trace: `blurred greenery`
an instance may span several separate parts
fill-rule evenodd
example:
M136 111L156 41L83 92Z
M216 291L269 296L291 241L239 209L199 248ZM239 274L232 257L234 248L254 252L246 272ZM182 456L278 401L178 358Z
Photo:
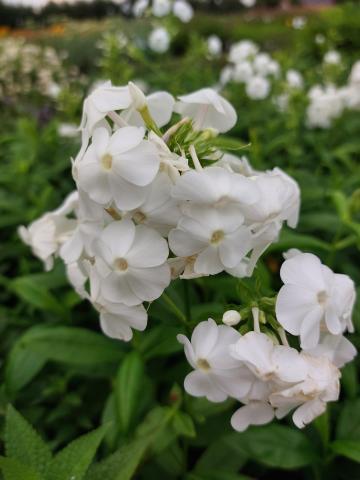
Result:
M162 56L134 46L135 37L140 46L156 21L152 19L127 20L115 17L98 22L92 21L59 23L57 35L46 29L31 36L33 43L68 52L66 67L77 66L86 79L67 86L57 101L42 97L30 102L30 95L0 107L0 224L1 228L0 297L1 336L0 437L6 457L0 457L0 466L4 480L75 480L175 479L194 480L297 479L358 480L360 476L360 423L359 360L343 369L341 401L329 405L327 413L302 431L295 430L287 420L241 433L232 432L229 421L235 406L233 401L217 404L185 395L181 383L189 369L175 334L189 333L190 327L210 316L219 321L227 305L248 303L248 291L257 298L272 295L279 286L279 270L284 249L298 248L316 253L335 271L349 274L360 285L359 255L360 241L360 112L347 111L328 130L308 129L304 121L305 99L296 97L286 113L280 113L269 99L256 102L247 98L240 86L229 85L224 92L238 111L238 122L230 136L252 144L244 151L255 169L268 169L278 165L299 182L302 196L300 223L296 231L284 229L280 239L263 256L252 279L240 280L227 276L197 279L185 285L176 281L166 290L166 296L152 303L149 310L150 321L146 332L136 333L130 345L108 339L100 331L96 311L81 301L68 285L61 262L49 273L42 272L42 265L19 240L17 229L57 206L74 187L70 172L70 158L76 155L79 140L59 135L61 122L79 123L82 99L93 81L108 78L118 85L133 79L143 79L151 90L166 89L175 95L215 84L226 57L208 58L205 37L216 32L227 47L234 41L249 37L275 56L284 67L303 71L307 87L319 80L319 64L326 49L340 50L345 66L340 76L344 80L353 61L360 57L360 9L353 3L308 16L306 27L298 31L291 26L291 16L273 13L258 17L201 13L186 27L168 23L173 35L170 51ZM128 36L129 44L120 48L113 38L120 33ZM326 46L315 45L314 36L320 33L326 37ZM354 316L355 329L360 330L360 308L358 302ZM360 336L357 332L350 339L359 349Z

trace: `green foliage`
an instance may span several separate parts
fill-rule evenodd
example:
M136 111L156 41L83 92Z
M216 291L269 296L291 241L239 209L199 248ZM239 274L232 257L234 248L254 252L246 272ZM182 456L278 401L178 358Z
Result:
M77 153L78 140L59 137L58 126L63 120L79 123L82 97L94 80L110 78L117 85L134 78L145 80L150 91L166 89L177 95L217 83L226 55L211 60L206 53L206 36L217 33L227 48L233 40L250 38L275 55L285 68L296 68L304 73L306 88L319 80L319 64L324 52L334 48L341 52L345 66L339 77L345 80L350 65L358 56L359 8L349 5L309 16L304 30L293 30L290 16L276 16L270 22L248 16L198 13L195 22L181 27L168 23L173 36L169 52L161 56L131 43L135 35L143 47L148 34L155 24L153 19L128 20L116 17L99 22L68 22L64 35L50 36L40 32L37 41L68 52L70 62L80 68L79 85L68 84L56 102L40 103L31 93L25 102L9 105L1 104L0 143L0 222L2 246L0 253L0 350L4 363L0 375L0 412L7 412L0 437L5 446L0 465L3 480L152 480L235 480L293 478L308 480L356 480L360 478L359 455L360 430L359 365L358 360L342 369L342 398L312 425L301 431L280 422L235 433L230 426L230 417L237 406L234 399L218 404L184 394L183 379L189 371L177 333L190 334L195 324L211 316L220 323L224 310L235 306L241 310L240 330L246 333L251 321L251 305L256 304L267 312L269 332L277 327L272 316L283 252L291 247L314 252L335 271L350 274L359 285L360 210L359 133L360 125L358 112L347 112L327 130L308 129L304 123L305 97L298 96L287 113L280 113L270 101L250 101L240 85L229 85L223 94L235 105L239 120L229 136L210 138L210 133L189 138L189 125L183 126L171 140L172 145L196 143L199 156L204 159L216 147L239 156L246 155L255 169L281 168L298 180L303 203L298 229L283 228L279 241L271 246L263 256L252 278L240 280L223 275L172 283L163 296L148 306L149 324L145 332L135 332L129 345L108 339L100 332L97 314L70 289L63 266L57 260L53 271L44 273L41 264L21 242L16 230L57 206L74 187L70 174L70 158ZM326 44L320 47L313 42L316 34L325 34ZM360 329L360 301L354 315L355 328ZM126 46L118 42L120 31L130 39ZM360 349L360 337L356 332L350 340ZM24 416L7 404L13 403Z

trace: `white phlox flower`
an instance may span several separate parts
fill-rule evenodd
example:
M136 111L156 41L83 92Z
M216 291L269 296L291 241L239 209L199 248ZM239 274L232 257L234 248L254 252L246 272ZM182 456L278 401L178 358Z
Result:
M163 91L155 92L149 95L145 98L147 107L153 119L159 128L163 127L170 121L175 103L174 97L167 92ZM144 121L135 104L128 108L122 111L121 116L128 125L140 127L145 125Z
M159 54L164 53L169 49L170 43L170 37L169 33L164 27L159 27L152 30L148 38L148 44L150 49Z
M214 90L210 88L205 88L192 93L178 97L179 101L175 104L175 111L185 117L189 117L193 119L195 129L200 130L211 128L223 133L231 129L236 124L237 116L235 110L231 104Z
M256 55L259 49L257 45L253 41L249 40L243 40L236 43L231 46L229 53L229 61L235 64L247 59Z
M222 51L222 42L220 38L216 35L210 35L207 40L207 47L209 55L213 57L216 57L220 55Z
M304 380L286 389L283 389L270 395L270 403L276 410L276 414L277 418L281 418L295 408L296 409L292 417L295 424L298 428L302 428L319 416L325 411L327 402L338 400L340 387L339 379L340 377L340 371L325 357L317 357L302 353L301 355L307 365L307 375Z
M353 332L353 326L351 320L352 311L355 301L355 288L353 282L347 275L337 274L321 263L320 259L311 253L301 253L290 258L283 263L280 272L281 279L284 283L279 292L276 303L276 314L279 322L285 330L294 335L300 335L302 348L310 349L315 347L319 342L321 330L329 332L334 335L339 335L346 329Z
M168 255L168 246L166 241L159 233L154 230L142 225L135 226L131 220L125 219L120 221L115 221L108 225L94 242L95 258L95 269L97 274L101 279L100 284L101 294L107 302L118 303L123 303L128 306L138 305L144 301L152 301L159 297L170 282L170 268L166 262Z
M77 180L78 186L84 190L93 201L106 206L113 200L119 209L129 210L136 207L144 201L149 191L148 187L155 177L159 169L160 161L155 145L149 141L144 139L144 129L137 127L124 127L119 129L112 134L104 127L95 128L92 138L92 142L85 153L83 158L77 167L78 176Z
M58 254L61 247L72 235L76 227L76 220L66 217L73 212L78 203L78 193L75 191L70 194L59 208L51 212L45 214L33 222L28 227L20 226L18 232L23 242L30 246L34 255L44 262L45 270L49 270L53 267L54 257Z
M271 88L270 83L268 79L259 75L255 75L249 79L246 83L246 88L245 86L246 93L248 97L254 100L261 100L266 98L269 94Z
M184 23L188 23L193 18L194 12L192 7L191 4L184 0L175 0L174 4L173 5L173 14L178 18Z
M130 214L133 220L137 224L143 224L155 229L163 236L167 236L170 230L176 226L181 214L177 201L171 196L171 192L173 185L172 181L166 173L162 172L161 171L152 183L149 193L142 205L140 205L134 210Z
M169 0L153 0L152 5L152 13L157 17L161 17L165 16L169 14L171 10L171 1Z
M229 390L235 394L242 394L242 385L235 381L240 372L241 373L242 368L236 360L230 356L229 349L229 345L237 341L240 335L236 330L230 327L223 325L218 326L214 320L209 319L206 321L200 322L193 331L190 342L186 336L182 335L177 336L178 341L184 345L185 354L188 362L194 370L186 376L184 384L185 390L191 395L198 397L204 396L209 400L215 402L223 402L228 396Z

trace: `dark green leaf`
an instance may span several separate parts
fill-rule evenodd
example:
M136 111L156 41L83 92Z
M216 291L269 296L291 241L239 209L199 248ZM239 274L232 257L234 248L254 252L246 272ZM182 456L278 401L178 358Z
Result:
M49 471L46 476L46 480L82 480L84 477L106 432L107 426L102 426L96 430L85 435L75 440L68 445L55 456L50 466Z
M337 440L331 444L331 448L333 452L337 454L345 457L356 462L360 463L360 441L350 440Z
M21 463L29 466L40 473L45 473L51 461L52 455L50 449L27 421L9 404L6 417L5 437L6 453L7 457L15 459Z
M8 458L0 457L0 468L3 474L5 480L44 480L44 477L41 477L33 468L28 466L29 465L24 465L18 461L12 458Z
M119 368L116 380L115 389L116 402L118 413L121 431L125 433L127 432L137 412L141 396L141 391L144 379L144 367L143 360L137 352L132 352L125 357Z
M175 432L181 435L189 437L195 437L196 435L195 427L192 419L190 415L184 412L178 411L177 411L174 416L173 421L173 425Z

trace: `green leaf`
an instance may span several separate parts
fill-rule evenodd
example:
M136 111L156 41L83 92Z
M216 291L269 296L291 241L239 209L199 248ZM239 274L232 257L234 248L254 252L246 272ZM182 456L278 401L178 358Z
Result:
M236 473L232 473L225 470L218 469L215 471L211 470L198 473L192 473L186 476L186 480L251 480L249 476L241 475Z
M82 480L86 473L105 434L107 429L107 425L104 425L96 430L80 437L69 444L55 456L50 466L49 471L46 477L46 480Z
M4 480L44 480L33 468L28 466L29 465L24 465L18 461L12 458L8 458L0 457L0 467L4 477Z
M149 437L132 441L123 446L116 452L98 464L97 464L90 468L89 472L86 477L86 480L103 480L107 479L116 480L130 480L135 472L145 453L150 443Z
M360 441L350 440L337 440L331 444L331 448L333 452L337 454L345 457L356 462L360 463Z
M17 460L23 464L32 467L40 473L45 473L52 459L52 454L49 448L28 422L9 404L6 415L5 438L6 456Z
M152 447L168 424L173 415L174 411L167 407L157 407L149 413L144 421L137 429L137 438L125 444L116 452L101 462L91 467L85 480L130 480L136 471L146 452L150 446Z
M118 342L108 339L103 335L86 329L71 327L60 327L36 326L26 331L15 343L10 353L5 371L6 384L10 392L18 390L28 383L41 369L47 361L55 361L73 366L86 367L97 366L104 364L118 363L123 356L122 345Z
M293 232L284 228L281 233L279 241L271 245L267 250L267 252L279 251L283 251L292 248L297 248L301 250L308 251L331 251L331 246L327 243L315 237L308 235Z
M143 355L144 359L147 360L154 358L171 355L172 354L180 351L184 348L176 339L177 334L181 333L179 327L162 325L157 325L159 326L152 327L147 334L140 337L139 350Z
M122 432L127 433L129 428L132 423L137 412L141 396L141 391L144 379L144 366L143 361L139 354L134 351L126 356L120 366L118 372L115 385L115 395L119 418L120 428Z
M337 426L336 435L336 440L351 440L360 441L360 400L359 398L355 400L347 401L343 407L340 414Z
M23 277L19 277L11 282L11 287L18 296L38 309L48 311L54 313L63 317L68 315L67 311L63 306L48 290L45 286L38 282L36 282L32 276L25 276Z
M43 355L32 351L25 346L21 336L20 339L16 341L8 356L5 371L5 381L7 389L10 394L14 393L19 390L34 378L44 366L47 360Z
M229 436L236 450L254 460L271 467L286 469L295 469L313 464L318 460L316 451L311 443L303 433L286 426L273 424L260 427L250 428L246 432L230 434Z
M195 469L196 473L204 473L212 471L217 471L222 468L226 468L226 472L237 472L246 462L248 458L246 454L239 452L235 445L233 443L233 434L225 435L211 443L201 456L196 464Z
M177 411L174 416L173 421L173 427L176 433L177 433L184 436L191 437L195 437L196 433L194 423L190 415L184 412L178 411Z

